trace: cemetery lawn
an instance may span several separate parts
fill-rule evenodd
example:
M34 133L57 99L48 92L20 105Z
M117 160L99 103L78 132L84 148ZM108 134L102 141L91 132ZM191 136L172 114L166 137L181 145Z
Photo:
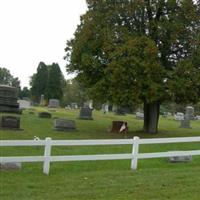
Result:
M22 169L18 171L0 171L0 199L3 200L169 200L200 200L200 156L194 156L192 162L175 164L169 163L166 158L139 160L138 164L138 168L135 172L130 169L130 160L114 161L101 161L61 162L51 163L50 174L49 176L42 174L42 163L22 163ZM180 122L174 121L172 117L164 118L160 117L159 128L159 134L155 135L148 135L141 132L143 122L136 119L134 115L118 116L111 114L103 114L99 111L93 112L94 120L81 120L77 119L79 112L78 110L65 111L61 109L51 113L55 117L71 119L76 121L78 132L58 132L53 130L53 119L44 119L38 118L38 112L43 110L47 111L43 108L36 108L33 114L29 114L29 110L24 111L21 117L21 125L22 131L0 130L0 134L1 140L18 140L33 139L34 135L42 139L49 137L53 139L105 139L132 138L137 135L141 138L164 137L181 137L200 136L200 121L191 121L192 129L185 129L179 128ZM53 147L52 152L53 155L72 155L114 153L130 153L132 148L130 145L115 146L65 147ZM179 143L181 144L144 145L140 146L140 152L153 152L179 150L200 150L200 143ZM41 147L0 147L0 156L18 156L43 155L44 149ZM113 134L109 132L110 127L113 120L123 120L128 122L129 132L127 135Z

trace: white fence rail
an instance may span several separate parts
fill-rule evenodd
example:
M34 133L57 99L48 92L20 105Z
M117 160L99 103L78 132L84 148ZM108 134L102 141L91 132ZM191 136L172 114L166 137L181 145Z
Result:
M139 159L156 158L176 156L196 155L200 155L200 150L182 151L159 152L153 153L139 153L139 144L152 144L175 143L200 142L200 137L193 137L171 138L145 139L140 139L139 137L135 137L132 139L115 139L109 140L111 139L105 140L52 140L51 138L47 138L44 140L34 141L36 140L0 140L0 147L11 146L45 146L44 156L26 156L18 157L20 156L14 157L0 157L0 162L43 162L43 173L49 174L50 166L50 162L69 161L77 161L112 160L116 160L131 159L131 169L137 169L138 158ZM132 145L132 152L127 154L113 154L91 155L84 155L62 156L51 156L51 146L90 146L92 145Z

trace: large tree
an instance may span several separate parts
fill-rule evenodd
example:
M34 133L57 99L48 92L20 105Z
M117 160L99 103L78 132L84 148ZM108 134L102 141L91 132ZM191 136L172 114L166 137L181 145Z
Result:
M110 101L120 105L130 105L143 102L144 106L144 131L150 133L157 133L160 104L165 100L172 99L178 102L197 102L200 96L200 61L199 57L200 25L200 5L199 1L185 0L122 0L118 1L106 0L87 0L88 10L86 14L81 17L81 23L77 28L74 39L68 41L66 49L67 72L76 72L78 80L87 88L93 98Z

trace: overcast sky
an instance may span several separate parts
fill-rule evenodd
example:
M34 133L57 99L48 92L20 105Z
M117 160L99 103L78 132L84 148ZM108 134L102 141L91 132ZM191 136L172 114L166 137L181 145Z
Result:
M64 49L66 46L66 41L72 38L77 26L80 22L80 15L86 13L86 4L85 0L0 0L0 66L9 69L12 75L19 78L21 82L21 86L29 86L29 77L35 72L40 61L50 64L53 62L59 63L65 77L71 77L66 75L65 68L66 63L63 59L65 54Z

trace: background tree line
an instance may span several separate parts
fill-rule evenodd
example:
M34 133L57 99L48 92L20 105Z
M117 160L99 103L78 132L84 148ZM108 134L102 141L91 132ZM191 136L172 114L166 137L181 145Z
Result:
M41 95L45 95L44 96L47 101L50 99L57 99L61 100L63 96L63 90L65 86L65 80L63 75L58 64L56 63L52 63L51 65L47 65L43 62L40 62L37 68L37 72L31 76L30 84L31 88L30 89L32 98L35 102L40 103L40 101Z

